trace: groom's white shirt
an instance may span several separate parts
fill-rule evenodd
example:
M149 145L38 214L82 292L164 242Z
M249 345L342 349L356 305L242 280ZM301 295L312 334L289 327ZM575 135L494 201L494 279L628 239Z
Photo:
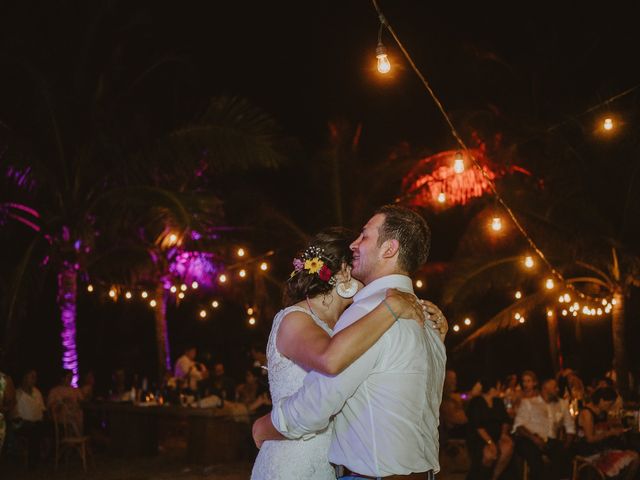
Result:
M367 352L337 376L325 376L316 372L308 373L300 390L274 405L271 417L275 428L288 438L308 437L325 428L334 415L334 430L329 453L331 463L343 465L358 473L371 476L384 476L432 470L438 473L438 426L446 359L444 344L435 330L428 325L422 330L415 321L399 319ZM413 292L411 279L403 275L390 275L378 279L363 288L354 298L354 302L342 315L336 325L335 332L347 327L371 311L385 298L386 290L392 288Z

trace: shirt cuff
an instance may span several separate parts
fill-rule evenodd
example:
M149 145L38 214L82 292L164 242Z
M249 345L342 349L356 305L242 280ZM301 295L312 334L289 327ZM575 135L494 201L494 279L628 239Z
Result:
M297 439L302 438L302 440L307 440L316 436L316 433L309 433L302 435L299 433L295 432L295 428L290 428L282 408L285 398L275 403L271 412L271 420L274 427L277 430L284 436L289 439Z

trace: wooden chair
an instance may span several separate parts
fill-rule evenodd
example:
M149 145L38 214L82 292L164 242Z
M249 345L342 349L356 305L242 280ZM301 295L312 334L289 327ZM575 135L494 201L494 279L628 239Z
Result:
M62 455L65 455L65 462L67 462L69 453L73 451L77 451L82 461L83 470L87 472L87 457L89 456L93 460L92 454L89 443L90 437L82 434L82 429L74 416L70 414L69 406L64 403L61 403L51 409L52 417L55 429L55 470L58 469L59 460Z
M582 472L589 472L589 478L595 478L599 480L605 480L606 478L603 472L592 463L588 460L582 456L576 455L573 460L572 473L572 480L580 480Z

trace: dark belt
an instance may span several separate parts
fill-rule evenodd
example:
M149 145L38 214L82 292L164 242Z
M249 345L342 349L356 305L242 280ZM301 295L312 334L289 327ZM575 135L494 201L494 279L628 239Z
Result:
M379 478L383 478L386 480L434 480L435 476L432 469L426 472L416 473L412 473L405 475L394 474L389 476L381 477L370 476L351 471L348 467L341 465L333 465L335 470L336 476L338 479L345 476L350 476L367 479L375 480Z

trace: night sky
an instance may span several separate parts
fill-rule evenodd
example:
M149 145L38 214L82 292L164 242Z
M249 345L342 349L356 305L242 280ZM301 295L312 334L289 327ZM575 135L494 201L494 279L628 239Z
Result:
M309 233L332 222L321 200L323 178L312 177L316 153L327 146L329 120L362 126L359 169L378 163L401 145L426 153L454 148L455 143L437 109L387 33L382 34L392 62L392 75L382 78L374 71L378 21L371 2L362 0L307 3L288 1L266 2L150 2L4 2L0 8L0 37L5 65L0 86L0 120L27 131L37 128L42 112L33 111L30 99L14 94L24 82L14 58L26 58L66 95L66 101L82 110L81 101L70 92L76 78L69 73L81 53L89 57L85 73L94 74L109 65L112 83L134 78L159 59L171 58L144 81L123 92L126 106L116 114L132 126L126 141L133 147L197 116L211 96L224 94L245 97L274 117L292 144L291 162L277 172L243 175L215 188L230 199L239 183L256 188L255 201L267 198ZM526 124L541 130L566 120L587 125L615 103L585 114L588 109L640 83L640 70L636 60L640 37L633 2L564 5L548 2L499 4L394 0L381 3L387 18L463 132L479 118L491 117L481 124L509 134ZM104 377L116 363L153 370L152 344L140 347L140 339L153 337L148 311L134 306L124 309L83 298L79 313L92 321L80 320L81 354ZM53 279L47 279L26 317L21 340L26 344L24 356L44 373L45 383L51 383L57 361ZM225 350L217 356L229 363L242 362L248 334L245 328L169 321L178 343L192 337L213 339L204 348ZM434 218L434 261L448 261L469 215L464 214ZM229 205L229 222L242 226L244 210ZM387 195L371 198L376 203L392 201L399 185L391 184ZM110 351L110 345L120 352L106 364L97 357ZM19 251L21 239L4 237L2 242ZM349 218L349 226L358 228L366 212ZM314 184L313 199L305 197L305 182ZM276 259L285 265L273 274L286 275L287 257ZM82 123L76 120L77 135L82 135ZM294 241L282 251L288 254L294 246Z

